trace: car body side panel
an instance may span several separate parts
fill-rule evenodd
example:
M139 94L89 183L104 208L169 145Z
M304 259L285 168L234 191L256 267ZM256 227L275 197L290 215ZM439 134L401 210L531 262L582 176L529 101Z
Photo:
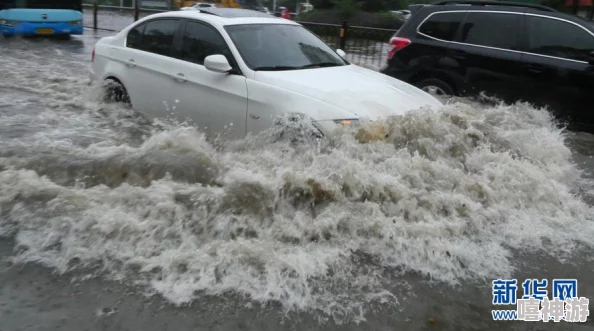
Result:
M246 134L256 134L273 126L274 122L277 117L288 113L301 114L314 120L335 119L352 119L358 117L352 113L319 100L266 83L249 79L247 80L248 98L248 112L246 128ZM323 134L328 134L328 131L322 129Z
M522 56L521 68L517 74L523 81L525 86L522 96L522 100L533 104L537 107L545 107L562 122L568 122L570 129L585 130L592 132L594 128L594 114L591 110L591 96L594 91L594 66L589 64L586 58L580 59L564 57L562 51L556 56L541 55L529 52L529 40L532 33L539 33L542 39L549 39L548 31L531 30L528 23L524 29L524 52ZM592 34L594 33L585 25L581 29L577 26L573 26L568 22L563 22L550 18L545 18L551 22L564 25L567 23L566 27L580 31L584 30ZM584 34L590 41L589 45L584 45L584 50L591 49L594 42L594 35ZM554 26L545 23L551 30L556 30ZM526 22L531 15L525 15ZM577 38L575 32L572 37ZM559 31L559 34L568 34ZM588 39L580 39L584 42Z
M104 37L95 46L95 57L89 69L89 76L92 83L100 84L108 78L112 77L120 81L125 86L131 85L132 81L129 76L125 76L125 65L123 60L126 50L121 47L117 44L117 40L112 37Z
M449 50L453 45L448 41L435 38L422 34L417 31L420 24L422 23L432 14L430 10L421 9L421 13L413 16L406 25L402 32L399 31L396 36L409 39L413 42L399 51L389 60L387 61L387 65L382 68L381 73L401 80L413 84L429 78L437 78L445 82L453 88L455 92L459 93L467 90L467 85L462 65L456 58L451 56ZM462 19L467 13L460 9L456 14ZM459 34L460 26L454 34L454 38Z
M413 84L428 78L439 78L452 86L457 91L464 91L467 87L463 68L457 59L452 57L448 51L450 44L446 42L432 39L421 36L414 41L412 45L404 48L395 55L390 62L390 66L385 68L383 73L400 80Z
M225 139L236 139L245 137L247 102L247 96L246 77L239 75L213 72L200 65L180 60L172 60L169 67L173 75L179 74L183 76L185 80L173 79L174 84L167 94L172 97L170 101L172 113L182 121L189 119L202 131L208 135L214 137L218 135Z

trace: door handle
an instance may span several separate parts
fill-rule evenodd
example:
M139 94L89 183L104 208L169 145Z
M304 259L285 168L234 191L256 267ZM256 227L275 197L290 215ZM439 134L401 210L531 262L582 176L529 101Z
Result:
M251 113L250 113L249 116L254 119L258 119L261 117L255 114Z
M134 59L129 59L127 62L127 66L132 67L136 67L136 64Z
M452 50L449 52L452 57L458 59L465 59L467 55L466 52L457 50Z
M181 73L176 73L178 74L173 75L173 78L177 81L181 83L185 82L189 79L186 76Z

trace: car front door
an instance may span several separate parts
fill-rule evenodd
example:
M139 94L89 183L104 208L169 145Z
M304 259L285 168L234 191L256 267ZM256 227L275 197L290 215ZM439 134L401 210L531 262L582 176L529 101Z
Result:
M489 11L469 11L460 29L455 43L448 50L450 56L456 59L459 64L458 70L460 75L464 76L468 90L462 93L466 95L476 95L484 91L486 96L494 97L507 102L512 102L520 95L522 86L517 76L521 61L520 42L521 13Z
M182 32L181 49L177 62L170 67L178 77L172 89L176 96L175 105L171 110L177 117L184 120L189 120L209 137L217 138L219 136L225 140L230 139L244 138L246 130L247 94L246 77L241 74L233 56L223 36L213 27L207 23L195 20L188 20ZM230 73L219 73L208 70L204 65L204 61L207 56L220 54L226 57L233 69Z
M181 25L182 20L173 18L161 18L148 21L136 27L129 32L127 37L125 54L121 59L126 64L126 70L123 76L124 82L134 108L150 117L162 117L167 115L169 106L172 102L170 93L174 82L170 66L179 51L179 45L174 42L176 33Z
M594 122L594 113L592 109L594 89L594 67L589 64L590 53L594 51L594 34L587 29L573 22L557 18L531 14L526 14L525 19L526 34L524 47L522 75L526 80L526 86L531 87L526 96L527 101L531 102L538 106L547 106L554 115L563 121L569 120L574 127L592 130Z

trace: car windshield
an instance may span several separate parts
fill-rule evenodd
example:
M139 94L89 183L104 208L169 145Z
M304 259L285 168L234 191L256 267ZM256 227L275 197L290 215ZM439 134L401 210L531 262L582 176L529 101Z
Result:
M285 70L295 70L313 68L341 66L349 64L321 40L302 26L285 24L243 24L226 26L225 28L246 64L253 70L266 70L270 71Z

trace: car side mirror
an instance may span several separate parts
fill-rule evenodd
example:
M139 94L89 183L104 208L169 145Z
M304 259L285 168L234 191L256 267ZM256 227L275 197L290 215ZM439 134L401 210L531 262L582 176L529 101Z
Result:
M214 72L221 73L227 73L232 70L232 68L227 59L224 55L216 54L208 56L204 59L204 65L206 69Z
M337 48L336 53L344 59L346 55L346 54L342 49L338 49Z

